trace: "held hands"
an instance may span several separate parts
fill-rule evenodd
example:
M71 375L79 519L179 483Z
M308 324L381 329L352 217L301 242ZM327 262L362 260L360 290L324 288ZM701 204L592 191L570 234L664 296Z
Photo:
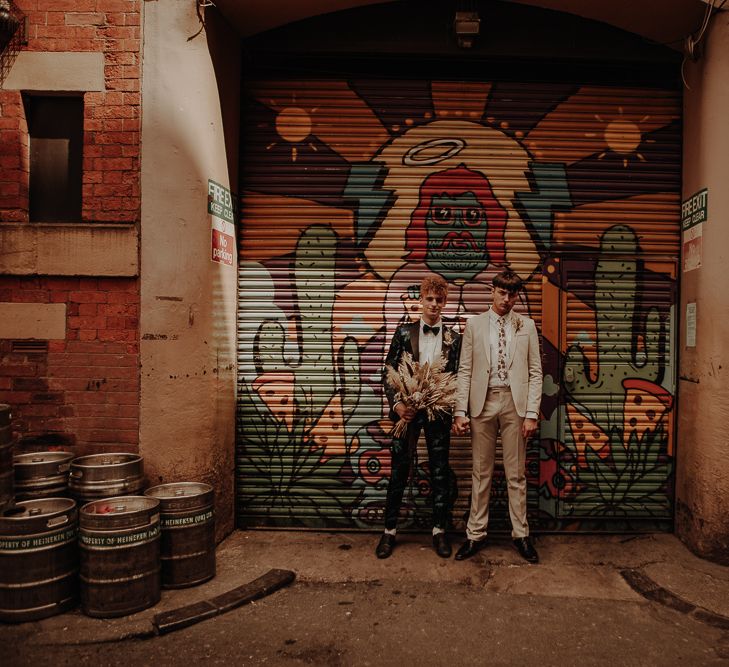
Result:
M467 435L470 431L470 421L468 417L462 416L456 416L454 420L454 430L457 435Z
M400 402L394 406L394 410L398 415L404 422L409 423L415 418L416 412L412 407L407 407L404 403Z
M467 435L470 431L470 421L468 417L462 416L455 416L453 428L455 433L458 435ZM535 419L528 418L523 420L522 429L522 434L525 439L529 439L536 431L538 426L538 421Z

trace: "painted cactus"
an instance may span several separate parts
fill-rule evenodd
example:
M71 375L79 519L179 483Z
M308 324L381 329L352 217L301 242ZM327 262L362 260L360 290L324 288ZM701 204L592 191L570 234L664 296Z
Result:
M244 500L247 507L257 506L270 517L290 522L292 516L309 517L303 523L313 526L346 520L348 508L342 501L354 501L357 492L347 493L346 482L340 480L339 474L346 461L349 445L346 426L359 401L360 385L359 351L355 340L346 338L338 351L333 350L332 320L335 292L335 262L337 237L328 226L312 226L302 233L297 245L293 267L293 291L298 321L288 320L288 330L281 321L264 321L258 328L254 348L254 355L258 376L247 390L248 400L242 411L249 414L255 409L260 426L242 436L246 457L251 462L260 461L255 474L270 477L270 484ZM289 339L294 323L296 344L292 353ZM300 484L301 480L319 478L316 484Z
M661 516L667 513L668 497L661 492L670 478L670 462L666 456L667 431L664 416L672 407L671 395L658 383L663 373L660 344L664 326L656 308L649 309L642 320L638 311L639 294L637 257L639 250L635 233L626 226L615 226L605 232L601 241L601 256L594 273L594 298L596 333L596 364L579 344L569 347L565 359L563 378L568 396L566 415L572 435L572 442L564 442L566 449L560 456L560 468L565 479L572 479L571 488L561 490L565 509L571 508L575 514L595 517L626 518L650 515Z
M601 241L601 256L595 271L595 297L598 365L592 373L589 361L580 345L571 345L566 354L563 374L564 384L572 401L580 405L583 412L589 412L594 422L607 431L623 427L623 381L627 378L643 379L656 382L662 371L660 356L661 321L657 309L651 308L646 315L642 336L636 337L637 262L634 258L639 252L637 239L634 232L626 226L615 226L605 231ZM636 338L642 339L642 346L636 344Z

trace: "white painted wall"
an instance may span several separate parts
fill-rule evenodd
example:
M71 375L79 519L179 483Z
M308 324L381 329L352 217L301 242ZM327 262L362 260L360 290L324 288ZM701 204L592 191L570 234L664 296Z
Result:
M237 117L240 57L237 36L226 33L224 26L215 31L216 39L231 39L224 45L228 63L224 71L214 69L206 30L188 41L200 28L194 0L160 0L143 4L143 52L141 263L141 377L140 450L151 485L183 480L213 483L217 497L218 539L233 527L233 490L235 373L236 255L231 266L211 262L211 221L207 211L208 178L236 191L236 173L230 174L228 164L237 165L237 155L227 157L223 122L226 113ZM237 151L237 139L228 137L228 150Z
M729 438L726 433L729 416L729 292L726 269L729 262L729 188L726 183L729 168L729 10L715 15L700 47L701 56L696 62L686 61L684 71L689 88L685 90L683 199L708 187L708 221L703 225L702 265L699 269L681 273L681 327L678 408L676 529L680 537L700 555L729 564ZM696 347L686 346L686 306L697 303Z

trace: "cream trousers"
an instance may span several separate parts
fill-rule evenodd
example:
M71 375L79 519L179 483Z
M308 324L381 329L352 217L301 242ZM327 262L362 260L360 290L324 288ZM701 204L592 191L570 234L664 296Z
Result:
M470 511L466 534L468 539L480 540L486 537L489 515L489 504L495 459L497 435L501 434L504 467L507 481L509 508L513 538L526 537L529 533L526 512L526 483L525 468L526 444L521 432L524 419L517 414L510 388L489 389L482 414L470 418L472 454L472 494Z

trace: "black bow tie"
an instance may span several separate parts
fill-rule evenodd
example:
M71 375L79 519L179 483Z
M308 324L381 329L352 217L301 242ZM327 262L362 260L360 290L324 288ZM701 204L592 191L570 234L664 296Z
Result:
M423 324L423 329L424 335L432 331L433 335L437 336L440 330L440 326L430 326L426 324Z

